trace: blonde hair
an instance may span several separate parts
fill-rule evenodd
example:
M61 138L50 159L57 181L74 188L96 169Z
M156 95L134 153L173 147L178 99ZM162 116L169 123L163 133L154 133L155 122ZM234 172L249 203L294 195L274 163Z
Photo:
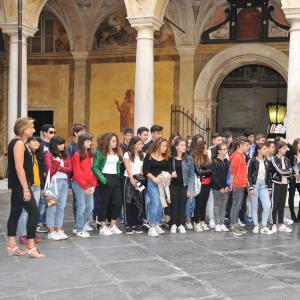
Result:
M28 117L24 117L22 118L18 118L15 123L14 128L14 132L17 136L21 136L24 132L27 129L36 121L32 118Z

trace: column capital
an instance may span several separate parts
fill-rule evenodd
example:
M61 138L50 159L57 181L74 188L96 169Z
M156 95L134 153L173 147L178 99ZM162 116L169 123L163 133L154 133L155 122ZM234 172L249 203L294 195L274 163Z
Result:
M88 51L73 51L71 52L73 56L75 61L86 61L88 59L89 53Z
M300 30L300 4L299 0L281 0L282 4L282 9L288 21L292 26L291 30Z
M11 36L12 35L18 34L18 24L16 23L0 23L0 27L2 28L3 33L5 33ZM38 28L26 25L27 24L23 24L22 27L22 35L27 38L29 37L33 37L34 35L38 30Z
M178 52L179 56L194 56L196 51L197 47L192 45L178 45L180 46L176 46L176 48Z
M154 16L142 16L140 17L127 17L128 20L133 28L135 28L137 31L145 29L150 29L154 32L159 30L163 23L161 20Z

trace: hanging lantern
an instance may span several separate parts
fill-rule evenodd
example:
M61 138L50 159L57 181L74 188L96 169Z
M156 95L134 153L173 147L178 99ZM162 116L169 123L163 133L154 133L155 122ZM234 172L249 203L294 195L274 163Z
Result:
M272 124L283 124L284 120L286 116L286 110L287 112L286 104L272 103L268 103L267 105L267 109L271 125Z

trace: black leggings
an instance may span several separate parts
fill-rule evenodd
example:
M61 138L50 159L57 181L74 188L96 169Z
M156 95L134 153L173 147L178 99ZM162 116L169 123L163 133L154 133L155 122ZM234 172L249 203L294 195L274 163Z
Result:
M203 185L203 183L201 186L201 190L200 194L195 197L195 202L196 202L194 214L194 221L195 223L199 223L201 221L205 221L206 212L206 208L209 197L210 191L210 185Z
M108 214L108 211L111 207L111 212L110 216L111 220L117 220L118 217L120 213L122 206L122 201L121 182L121 178L117 175L111 174L113 175L104 174L105 176L108 180L107 184L103 185L100 186L101 192L100 208L99 217L100 222L105 222L106 219Z
M187 199L187 188L188 187L171 185L170 188L170 195L171 199L170 210L170 218L171 216L170 224L173 225L178 225L176 226L184 225L185 221L185 214Z
M20 218L23 208L27 211L28 215L27 226L27 239L33 239L35 238L39 215L39 211L33 194L30 189L31 197L30 201L24 201L23 194L23 188L18 188L16 189L12 189L11 200L11 209L10 214L7 225L8 231L8 237L15 237L16 235L19 218Z
M289 195L288 200L289 208L291 213L291 217L292 219L296 219L295 209L294 206L294 200L296 189L300 195L300 183L296 183L296 181L295 177L291 177L289 180ZM297 218L300 219L300 206L299 206Z
M283 224L284 222L284 210L286 201L287 191L287 184L280 184L274 183L273 203L273 208L272 212L273 224L276 224L277 222L277 214L278 216L278 222L279 224Z

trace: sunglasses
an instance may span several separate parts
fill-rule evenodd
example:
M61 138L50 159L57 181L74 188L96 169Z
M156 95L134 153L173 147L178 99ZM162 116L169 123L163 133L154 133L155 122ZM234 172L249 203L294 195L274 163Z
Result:
M57 132L53 131L50 131L47 133L51 134L55 134Z

